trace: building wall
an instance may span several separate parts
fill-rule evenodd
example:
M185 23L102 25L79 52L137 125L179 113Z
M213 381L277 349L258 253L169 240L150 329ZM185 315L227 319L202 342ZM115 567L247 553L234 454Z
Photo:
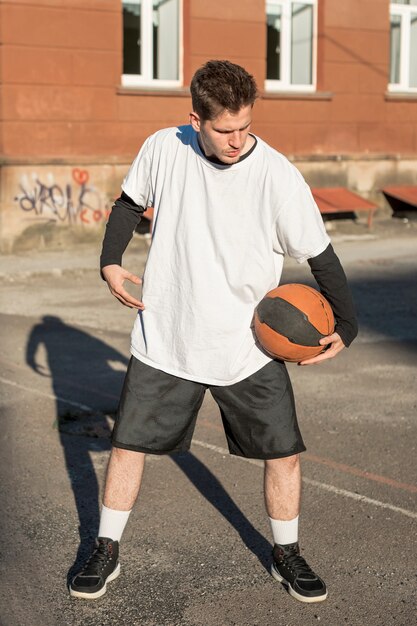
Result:
M263 86L265 67L265 0L183 0L184 87L175 91L134 90L121 87L122 59L122 23L121 0L0 0L0 142L2 238L9 241L32 220L54 219L58 223L65 221L57 217L58 187L66 191L59 202L71 204L75 190L90 185L99 195L103 218L92 222L99 225L105 220L105 212L118 191L123 172L145 138L158 128L186 122L190 106L188 86L194 71L209 58L227 58L246 67L257 79L262 96L255 106L253 131L298 162L310 180L321 179L326 169L340 172L339 181L349 180L352 187L372 196L381 171L392 173L382 179L397 182L398 161L403 160L410 165L401 178L407 182L416 182L413 165L417 155L417 99L387 95L389 47L389 0L319 0L318 67L317 93L296 95L264 93ZM366 159L369 171L374 166L375 176L366 176L367 188L357 168L351 168L358 157ZM29 193L36 208L22 211L22 196ZM84 227L81 215L84 205L77 212L72 208L74 221ZM99 172L102 165L107 165L105 183ZM355 176L345 174L355 170Z

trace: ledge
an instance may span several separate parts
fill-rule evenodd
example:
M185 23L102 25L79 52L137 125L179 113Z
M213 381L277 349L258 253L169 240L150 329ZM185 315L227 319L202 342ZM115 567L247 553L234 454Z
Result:
M122 155L118 156L106 155L99 155L46 156L42 157L36 156L12 156L0 155L0 167L27 166L33 167L40 166L67 166L71 167L90 166L129 166L137 152L133 152L129 155ZM342 154L325 154L321 153L305 154L298 154L286 153L287 158L292 162L301 163L315 163L334 162L365 161L369 162L376 161L389 161L393 162L406 161L417 161L417 153L413 154L362 153Z
M386 101L407 102L405 101L417 102L417 93L413 92L414 93L408 92L385 92L384 96Z
M393 162L406 161L417 161L417 154L399 154L376 153L363 152L363 153L330 154L332 153L294 154L286 153L287 158L291 161L299 163L304 162L316 163L325 162L337 162L364 161L368 162L379 161L389 161Z
M295 92L287 91L289 92L281 91L268 91L264 90L260 92L260 99L287 100L318 100L329 101L333 99L333 92Z
M119 95L131 96L174 97L190 97L190 91L188 87L169 88L141 87L136 87L118 86L115 92Z
M0 167L23 166L66 166L73 167L97 165L98 166L109 165L107 166L129 165L134 157L133 151L131 155L122 155L118 156L106 155L89 155L47 156L10 156L0 155Z
M135 87L119 86L116 90L117 95L138 96L181 97L190 97L190 91L188 87L168 88L142 87ZM312 92L272 91L260 90L260 99L291 100L330 100L334 97L332 92Z

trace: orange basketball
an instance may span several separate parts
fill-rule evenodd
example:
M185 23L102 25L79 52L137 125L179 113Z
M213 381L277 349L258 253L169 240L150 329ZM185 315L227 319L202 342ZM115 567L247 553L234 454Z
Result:
M254 321L255 332L261 346L272 356L287 361L298 362L315 356L323 351L323 347L319 343L320 339L334 332L334 317L330 305L323 295L311 287L301 284L294 283L280 286L268 292L258 305L255 312Z

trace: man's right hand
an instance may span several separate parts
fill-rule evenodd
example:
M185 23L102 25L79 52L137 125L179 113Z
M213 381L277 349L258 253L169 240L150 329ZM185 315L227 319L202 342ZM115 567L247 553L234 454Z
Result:
M132 296L124 288L123 286L125 279L139 286L143 282L140 278L124 269L120 265L112 264L104 267L101 271L111 293L124 305L130 308L136 308L140 310L144 310L144 304Z

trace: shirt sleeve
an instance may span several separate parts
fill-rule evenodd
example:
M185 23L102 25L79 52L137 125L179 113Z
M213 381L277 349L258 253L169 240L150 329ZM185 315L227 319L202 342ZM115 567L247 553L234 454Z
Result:
M142 206L146 208L153 205L153 195L151 169L152 156L154 141L154 136L150 136L144 143L135 159L131 165L129 170L122 184L122 189L138 206Z
M116 201L112 208L106 228L100 260L100 269L111 264L122 265L122 256L144 211L153 204L153 198L151 178L151 170L153 135L145 141L130 168L122 184L122 194Z
M323 252L330 243L330 239L325 229L322 217L309 187L300 174L296 173L298 178L293 192L280 208L276 221L276 243L275 248L278 253L285 254L293 258L300 263Z
M122 195L115 201L107 223L102 248L100 260L100 269L108 265L114 264L121 265L122 261L122 256L127 246L133 235L134 230L140 221L145 208L136 204L128 195L122 192Z
M340 262L330 243L324 252L315 257L308 259L311 271L319 287L321 292L329 302L332 308L335 319L335 330L340 336L344 344L348 347L356 337L358 332L358 327L353 300L344 271Z

